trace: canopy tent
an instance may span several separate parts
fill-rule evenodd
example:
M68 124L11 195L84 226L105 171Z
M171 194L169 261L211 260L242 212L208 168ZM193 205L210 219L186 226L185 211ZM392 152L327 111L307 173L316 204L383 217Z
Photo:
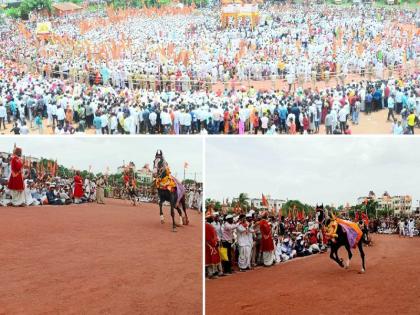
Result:
M229 19L233 17L235 26L237 26L240 20L245 21L243 20L249 19L253 29L259 21L260 17L260 13L258 8L258 4L246 4L232 3L222 6L221 11L221 21L222 27L227 27L229 23Z
M53 11L55 15L61 16L80 12L83 8L83 7L71 2L64 2L60 3L56 3L52 4Z

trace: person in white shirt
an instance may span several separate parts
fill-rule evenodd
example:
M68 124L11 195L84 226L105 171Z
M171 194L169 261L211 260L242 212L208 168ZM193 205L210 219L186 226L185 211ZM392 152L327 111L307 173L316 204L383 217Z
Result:
M339 118L341 132L344 133L344 132L346 128L346 124L348 112L347 106L343 106L345 107L341 108L338 114Z
M236 228L237 232L237 240L239 248L239 252L238 265L241 271L243 271L247 269L251 269L251 258L253 241L251 241L251 237L254 231L250 223L246 221L246 217L243 213L239 217L239 223Z
M30 132L28 127L27 127L25 122L23 122L22 126L20 128L20 134L23 135L28 135Z
M183 115L183 125L184 127L183 134L190 134L191 131L192 117L189 111L187 110Z
M415 223L413 218L410 218L408 222L408 229L409 237L412 238L414 233L414 227Z
M4 129L6 129L5 122L7 119L7 112L6 108L1 101L0 99L0 130L3 122Z
M400 219L399 223L398 221L399 234L400 238L402 236L405 236L405 226L404 226L405 224L403 219Z
M52 120L52 124L54 128L58 123L57 116L57 106L54 102L54 104L51 104L50 108Z
M111 116L110 121L110 131L111 135L113 134L117 134L116 133L118 125L118 121L117 117L115 113L114 112Z
M38 205L40 204L38 200L34 199L31 194L31 187L33 183L33 180L25 179L24 182L24 189L25 199L25 203L27 206Z
M108 125L109 121L108 120L108 115L106 113L102 113L101 117L99 118L101 118L101 122L102 134L109 134L109 130Z
M153 112L150 112L149 116L149 120L151 128L151 133L154 134L156 130L157 116L156 112L155 111L151 111Z
M62 127L64 126L65 114L64 108L61 106L60 105L57 109L57 114L58 126Z
M170 130L170 128L172 124L171 118L169 113L168 112L166 108L161 112L161 114L160 115L162 127L163 127L163 134L168 134Z
M263 117L261 117L261 123L262 133L265 134L267 132L269 119L267 116L268 115L263 115Z

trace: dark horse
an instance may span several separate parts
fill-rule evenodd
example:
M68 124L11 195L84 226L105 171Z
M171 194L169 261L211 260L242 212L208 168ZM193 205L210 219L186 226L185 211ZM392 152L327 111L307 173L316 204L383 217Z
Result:
M349 267L352 256L351 248L346 233L340 224L337 223L337 229L336 231L337 237L330 241L331 250L330 253L330 258L335 261L336 261L339 266L347 269ZM361 273L365 273L365 255L363 249L363 237L358 241L357 246L359 250L362 261L362 266ZM348 259L346 263L343 262L343 259L338 257L338 249L343 246L346 248L348 255ZM326 225L328 226L332 223L332 219L326 219Z
M185 199L185 192L183 195L178 204L177 203L178 196L176 188L172 191L165 189L161 189L157 187L159 202L161 223L164 224L164 219L162 207L163 203L166 201L170 202L172 220L173 224L173 231L176 232L175 218L174 210L175 208L180 216L180 225L184 224L188 225L189 222L186 210ZM164 179L167 175L167 164L163 156L162 151L158 150L155 156L153 172L154 177L160 179ZM185 215L184 219L182 216L182 212L179 206L180 204Z

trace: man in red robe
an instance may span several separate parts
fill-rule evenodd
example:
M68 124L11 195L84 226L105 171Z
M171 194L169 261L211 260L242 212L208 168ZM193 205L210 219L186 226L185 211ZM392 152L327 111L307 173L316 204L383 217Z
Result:
M24 186L23 175L23 163L21 158L22 152L21 148L16 147L13 152L10 163L11 165L11 172L8 183L8 188L10 191L12 198L12 206L24 206L25 204Z
M216 230L211 223L212 217L207 215L205 226L205 263L209 278L212 279L217 278L218 266L221 262L220 257L218 246L218 239Z
M77 204L82 202L82 199L80 199L84 196L83 183L83 179L80 175L80 173L81 172L77 171L75 176L74 177L74 193L73 191L74 203L76 203Z
M274 244L272 236L271 227L268 221L267 220L268 215L266 211L262 214L262 218L259 224L260 226L260 230L262 235L261 244L261 250L263 254L263 261L265 266L269 266L273 265L275 260L274 249Z

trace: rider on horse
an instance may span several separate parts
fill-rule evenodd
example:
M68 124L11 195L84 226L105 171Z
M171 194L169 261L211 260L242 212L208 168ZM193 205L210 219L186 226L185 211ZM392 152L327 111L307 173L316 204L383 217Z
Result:
M156 152L154 163L153 161L153 173L155 180L155 184L158 192L160 212L161 221L163 224L164 220L162 209L163 202L168 201L171 206L171 213L173 224L173 229L175 232L176 228L174 218L174 209L176 209L180 216L180 225L184 224L187 225L189 221L186 211L185 200L185 188L182 183L176 180L171 174L168 164L164 158L161 149ZM185 216L182 216L182 212L180 207L181 205Z
M370 242L369 231L369 219L367 215L359 210L359 211L356 212L355 217L355 223L356 221L363 234L363 239L366 244L369 244Z
M176 187L176 184L172 176L171 177L171 172L169 167L166 161L163 157L162 151L158 151L155 156L155 158L159 157L163 160L164 166L161 171L157 174L155 182L157 188L172 191L174 191Z
M338 236L337 232L338 224L338 223L334 214L332 214L329 223L326 227L326 236L332 241L330 242L335 242L335 241Z

